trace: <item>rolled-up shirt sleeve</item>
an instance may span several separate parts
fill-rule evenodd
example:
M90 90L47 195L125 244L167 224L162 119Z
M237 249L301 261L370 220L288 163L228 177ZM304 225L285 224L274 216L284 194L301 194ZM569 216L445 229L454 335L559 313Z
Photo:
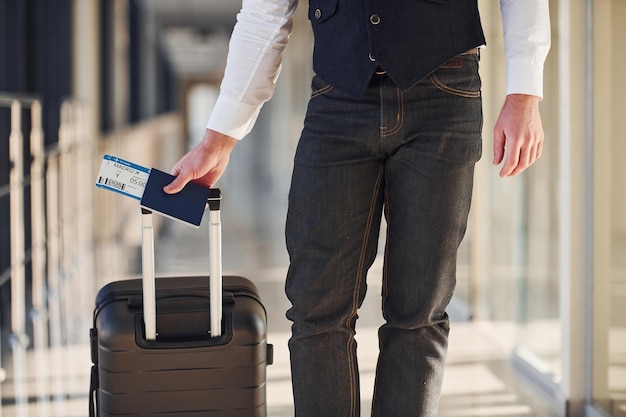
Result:
M504 34L504 41L506 60L506 94L528 94L543 97L543 75L544 65L551 43L551 36L548 0L500 0L500 6L502 15Z
M241 11L237 14L237 20L229 44L229 50L224 77L220 87L220 93L206 128L208 128L238 139L242 138L250 132L264 103L272 97L281 67L282 57L293 27L293 15L297 6L297 0L244 0Z

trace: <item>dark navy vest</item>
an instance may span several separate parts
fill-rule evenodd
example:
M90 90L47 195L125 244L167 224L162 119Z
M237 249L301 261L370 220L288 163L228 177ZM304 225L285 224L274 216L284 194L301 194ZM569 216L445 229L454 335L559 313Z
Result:
M361 97L376 67L382 67L399 88L408 89L451 58L470 49L485 44L485 40L478 10L477 0L309 0L309 14L315 38L313 57L313 68L315 73L334 86L356 97Z

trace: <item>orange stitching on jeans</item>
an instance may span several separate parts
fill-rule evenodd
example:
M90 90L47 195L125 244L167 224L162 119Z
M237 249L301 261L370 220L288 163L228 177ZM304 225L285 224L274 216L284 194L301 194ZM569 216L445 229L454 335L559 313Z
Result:
M398 110L397 115L397 123L394 127L389 130L385 130L381 132L381 138L392 135L396 133L401 129L403 125L404 115L404 109L403 92L397 87Z
M358 394L356 391L360 388L356 384L356 371L354 364L356 361L352 354L352 348L355 342L354 337L356 332L350 327L350 322L356 317L358 310L360 287L365 275L364 267L369 239L375 210L375 204L383 175L384 168L381 164L373 192L362 246L359 261L353 295L353 304L351 313L346 320L346 327L350 333L347 344L347 352L349 361L350 381L350 417L358 417L356 413L359 405L357 404Z
M333 86L332 85L328 85L318 90L312 92L310 98L312 99L316 97L324 94L328 92L333 89Z
M429 78L434 85L439 89L444 92L467 98L479 98L482 93L479 91L467 91L453 88L448 86L441 81L435 74L430 74Z

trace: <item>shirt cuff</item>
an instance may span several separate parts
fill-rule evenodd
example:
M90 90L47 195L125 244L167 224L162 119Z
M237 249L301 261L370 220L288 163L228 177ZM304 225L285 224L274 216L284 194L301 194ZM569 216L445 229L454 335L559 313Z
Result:
M524 94L537 96L543 99L543 63L531 58L519 57L507 59L507 77L506 94Z
M239 140L246 136L252 129L260 111L260 106L252 105L245 103L240 100L225 96L219 95L207 125L207 129L213 130Z

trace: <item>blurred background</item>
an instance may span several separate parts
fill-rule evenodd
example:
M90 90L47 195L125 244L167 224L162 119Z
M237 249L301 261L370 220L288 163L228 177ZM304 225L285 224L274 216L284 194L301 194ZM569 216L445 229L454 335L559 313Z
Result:
M87 416L90 359L88 341L96 290L109 281L137 276L139 272L140 214L137 201L94 187L103 153L166 171L202 137L223 74L230 33L242 4L225 0L0 0L0 397L0 416ZM545 67L545 95L541 108L546 137L542 159L520 177L502 180L491 163L492 128L504 98L505 75L499 4L494 0L479 0L488 46L481 55L485 125L483 159L478 163L469 230L460 251L457 290L449 312L454 320L441 416L626 416L626 177L620 167L626 152L626 81L626 2L622 0L551 0L552 48ZM286 343L289 333L283 284L287 263L283 230L292 159L310 92L312 36L307 18L307 2L301 2L274 98L264 106L253 132L237 146L223 179L224 272L249 276L258 285L268 309L270 340L276 347L276 363L268 368L269 416L292 416ZM201 232L158 218L157 271L163 274L208 272L208 238ZM360 313L358 332L363 388L363 415L367 415L376 354L376 329L379 324L380 258L369 273L369 295Z

